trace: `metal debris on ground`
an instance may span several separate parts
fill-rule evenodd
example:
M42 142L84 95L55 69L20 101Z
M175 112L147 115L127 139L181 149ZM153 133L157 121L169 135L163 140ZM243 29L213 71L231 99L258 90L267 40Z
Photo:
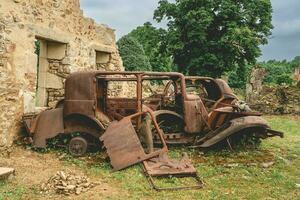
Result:
M143 166L144 172L150 184L153 188L154 189L158 191L167 190L171 190L192 189L198 189L203 187L203 182L199 176L198 177L197 171L191 162L187 154L183 154L183 156L180 160L170 159L167 153L162 153L157 157L149 159L150 160L143 161ZM188 185L172 187L168 187L162 188L163 187L158 187L155 183L154 177L158 177L156 178L163 177L176 177L180 178L189 177L193 178L197 181L195 185Z
M87 177L83 175L79 175L73 172L69 171L65 172L63 171L59 171L46 182L48 183L43 183L41 186L41 193L43 194L47 194L55 192L55 193L67 195L75 194L78 195L87 191L99 184L100 183L91 182L88 177Z

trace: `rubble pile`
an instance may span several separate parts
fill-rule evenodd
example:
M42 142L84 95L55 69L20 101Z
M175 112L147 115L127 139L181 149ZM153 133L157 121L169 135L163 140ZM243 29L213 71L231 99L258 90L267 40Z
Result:
M295 86L263 86L263 88L260 94L256 96L255 101L251 101L251 108L260 112L270 114L300 114L300 91L299 87Z
M87 191L99 184L100 183L95 183L90 181L88 177L79 175L74 173L70 171L65 172L63 171L58 171L55 175L50 178L47 182L41 185L41 193L47 194L50 193L55 192L59 194L69 195L74 194L78 195Z

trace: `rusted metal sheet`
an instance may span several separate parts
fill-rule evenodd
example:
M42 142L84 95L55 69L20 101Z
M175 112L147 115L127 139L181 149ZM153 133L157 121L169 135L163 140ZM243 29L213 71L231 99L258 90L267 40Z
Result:
M179 160L171 159L168 157L167 153L163 153L165 154L161 154L157 157L149 159L150 160L143 161L143 164L149 175L154 176L159 176L178 175L193 175L197 172L190 160L186 154Z
M209 147L227 138L231 135L238 133L243 130L247 128L255 127L262 128L266 131L269 127L266 121L260 117L256 116L248 116L244 117L241 117L234 119L229 122L228 126L223 127L225 128L220 127L220 130L212 131L211 134L209 133L203 138L201 140L202 144L199 145L199 147ZM264 132L260 134L263 134L268 132ZM226 125L225 123L223 126Z
M224 80L220 79L215 79L215 81L218 85L220 89L222 94L225 95L231 96L236 98L236 97L233 92L231 88L229 86Z
M142 112L123 118L120 122L115 121L110 124L104 134L100 138L104 146L111 161L112 166L114 171L120 170L135 164L156 156L163 152L165 152L168 150L166 145L164 141L163 142L163 148L150 153L146 154L139 139L134 127L132 123L133 118L140 117L147 112ZM161 133L151 111L150 113L154 125L160 136L161 140L163 140L162 133Z
M34 147L45 148L46 146L46 140L50 138L52 138L56 136L60 133L64 133L63 116L63 109L61 108L56 108L58 109L47 110L38 115L36 119L36 126L33 137L33 145Z
M150 183L154 189L159 190L167 190L190 189L194 189L201 188L203 187L203 183L202 181L197 174L197 170L195 168L192 164L190 159L188 158L187 154L184 154L182 158L180 160L170 159L167 154L168 153L163 153L158 156L145 161L143 161L143 165L144 171ZM170 177L168 176L183 177L192 177L196 179L197 180L197 184L196 185L188 186L170 187L166 188L160 188L155 185L154 177Z
M35 124L35 120L37 116L38 115L33 113L31 114L27 114L22 117L23 123L25 127L27 132L31 134L32 133L34 132L36 123Z
M64 116L67 116L73 114L80 114L85 115L91 117L95 117L96 105L96 80L95 76L96 72L76 72L78 73L74 73L67 78L65 85L65 90L64 111L63 109Z
M186 100L184 103L184 116L186 127L185 126L185 131L188 133L196 133L202 131L206 125L205 121L206 123L208 116L208 114L200 98L196 95L188 95L189 100Z

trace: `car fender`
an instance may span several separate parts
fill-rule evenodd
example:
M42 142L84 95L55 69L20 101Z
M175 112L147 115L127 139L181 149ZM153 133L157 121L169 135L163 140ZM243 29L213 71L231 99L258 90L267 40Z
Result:
M46 146L46 140L52 138L61 133L64 133L63 114L63 109L61 108L57 108L55 109L47 110L40 113L35 120L35 125L33 137L33 146L36 147L41 148L45 148Z
M255 127L265 128L265 129L269 128L269 127L266 121L262 118L258 116L244 116L246 117L242 117L234 119L230 121L230 125L225 129L221 129L221 131L220 132L215 134L215 136L205 141L200 145L198 146L201 147L209 147L227 138L232 135L241 131L248 128Z
M88 134L98 139L106 128L105 127L98 119L94 118L92 118L89 116L84 115L80 114L70 114L72 115L65 116L64 119L64 124L65 130L64 128L64 133L67 134L74 132L83 132Z

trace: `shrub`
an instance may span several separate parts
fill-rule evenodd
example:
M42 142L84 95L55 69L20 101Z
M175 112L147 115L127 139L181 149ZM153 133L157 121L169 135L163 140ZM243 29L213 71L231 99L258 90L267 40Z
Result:
M126 71L151 71L152 69L148 58L145 54L143 47L136 39L127 35L119 39L117 43L119 50L120 55L123 61L123 65L124 65Z

